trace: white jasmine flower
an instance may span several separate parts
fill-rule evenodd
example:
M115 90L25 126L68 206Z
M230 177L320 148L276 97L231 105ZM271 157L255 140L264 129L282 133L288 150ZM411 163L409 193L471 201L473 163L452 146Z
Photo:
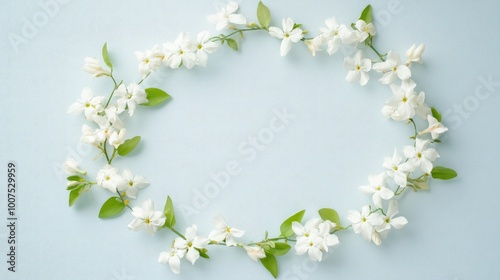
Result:
M104 110L102 106L102 102L104 98L103 96L94 97L91 89L87 87L83 89L81 95L82 99L79 99L68 108L68 113L77 114L84 112L85 116L87 120L92 121L94 115Z
M375 206L381 208L382 206L382 200L389 200L394 196L394 192L385 186L385 182L387 177L386 173L382 173L378 175L372 175L368 177L369 182L369 186L360 186L360 190L368 194L373 194L372 199Z
M186 259L194 265L195 261L200 257L200 252L196 249L203 250L208 244L210 240L204 237L197 236L197 225L193 225L187 228L184 236L186 239L181 238L177 237L174 242L174 247L180 250L187 250Z
M355 25L356 28L359 33L357 33L358 37L358 42L362 42L366 40L369 36L373 36L377 33L376 32L374 25L372 23L368 23L368 25L365 21L361 20L358 20Z
M299 256L307 252L312 261L322 261L323 252L328 252L328 247L334 246L339 244L338 236L329 233L335 228L336 224L330 221L323 221L318 218L310 219L305 225L297 222L292 222L292 229L297 236L297 242L294 248Z
M413 171L413 167L410 163L403 161L403 159L400 155L396 149L395 149L392 157L386 157L382 166L387 169L386 173L389 177L393 177L395 182L402 188L406 187L407 183L407 173Z
M112 106L108 106L105 110L106 117L108 122L114 127L118 129L124 128L123 127L123 123L119 117L119 115L123 112L125 108L121 106L113 105ZM94 121L99 122L95 119L94 117Z
M82 170L78 167L78 163L74 158L70 157L63 163L63 167L65 171L68 175L74 175L76 174L87 175L87 172L83 170Z
M375 71L385 73L379 80L382 84L389 84L393 82L397 78L404 81L405 80L411 78L411 71L406 65L402 64L400 57L397 53L393 51L389 51L385 62L380 62L373 65L373 68Z
M332 55L338 51L342 43L347 44L351 44L356 40L356 36L351 35L354 34L348 29L346 25L339 25L334 17L325 20L326 27L320 28L320 34L326 41L328 46L327 51L329 55Z
M302 29L298 28L294 28L295 23L292 19L288 18L283 18L282 23L283 31L277 27L269 27L269 34L273 37L280 39L282 39L280 50L281 56L286 56L292 47L292 43L296 43L302 39L304 35Z
M371 59L362 59L362 51L358 51L353 57L345 57L344 61L344 65L346 69L350 70L347 75L346 78L347 81L352 82L359 81L360 85L363 86L368 82L369 78L368 72L371 70Z
M422 90L418 95L415 100L416 106L415 111L418 116L423 119L426 119L427 115L429 115L431 114L431 110L429 106L425 103L425 94Z
M221 215L217 215L214 219L215 229L211 231L208 237L211 240L218 242L222 242L225 240L226 246L236 246L237 244L234 238L238 238L243 236L245 232L241 230L229 226Z
M304 41L308 49L312 56L316 56L316 52L321 51L321 45L323 44L324 40L324 38L320 35L321 36L316 36L315 38L307 40Z
M182 65L189 69L191 69L196 63L196 56L195 52L196 48L196 43L191 40L190 36L183 32L181 32L173 43L169 42L164 45L165 58L164 62L173 69L179 68Z
M113 131L109 137L109 144L113 146L116 149L122 144L125 142L126 129L124 128L123 128L119 130L121 131Z
M425 45L423 44L421 44L417 47L414 43L406 52L407 57L408 57L406 65L408 66L413 62L423 63L422 58L422 54L425 49Z
M210 41L210 34L208 31L204 31L199 33L197 37L196 56L196 64L205 67L207 64L207 58L208 60L207 54L213 53L214 52L218 49L219 45L215 42Z
M131 198L137 198L138 189L141 189L147 186L148 186L149 183L144 176L134 176L130 170L126 169L122 171L122 177L127 187L126 191L126 195Z
M101 143L101 141L98 141L98 137L96 136L95 132L91 127L87 125L83 125L82 128L82 135L80 139L81 142L93 145L99 145L104 142L104 139Z
M266 258L265 252L263 248L259 246L246 246L242 247L244 248L247 254L253 261L257 262L259 259Z
M380 226L377 227L377 231L380 232L388 230L392 228L393 227L397 229L400 229L404 227L408 222L406 218L401 216L402 217L395 217L399 212L397 203L395 200L391 200L389 203L388 209L385 216L382 216L383 222Z
M118 173L118 169L109 165L105 165L102 169L98 171L96 179L97 184L105 188L114 193L118 191L122 192L126 190L127 186L125 182L122 177Z
M150 198L142 203L142 207L137 206L132 208L132 215L136 218L127 226L133 230L145 229L145 231L153 235L156 230L160 227L164 225L166 218L162 211L155 211L153 202Z
M423 140L419 138L416 138L415 146L406 146L404 149L404 155L408 158L410 163L415 167L419 167L425 173L430 174L433 168L433 164L432 162L436 160L439 156L438 152L432 148L426 148L430 142L427 140Z
M362 207L362 211L360 212L356 210L352 210L348 211L348 215L347 218L352 224L353 231L358 234L361 233L364 239L370 241L374 232L374 228L380 226L383 222L380 213L370 213L370 208L367 204L366 206Z
M144 52L135 52L135 55L139 64L138 63L138 68L141 75L144 77L150 73L155 71L159 68L161 64L163 59L163 55L159 46L155 45L152 50L148 50Z
M142 87L135 83L131 83L126 87L122 84L116 89L115 94L118 98L117 102L118 108L123 111L126 107L128 110L129 116L132 116L135 110L137 105L140 104L147 103L148 101L146 97L146 92Z
M95 129L94 136L96 137L96 141L99 143L103 143L105 140L109 139L112 134L116 132L115 128L114 127L110 122L107 116L100 116L96 115L93 119L99 126L100 128L96 130Z
M432 133L431 134L433 140L439 138L439 135L449 130L435 118L431 115L428 115L427 118L429 124L428 128L418 133L421 135L428 133Z
M85 64L83 69L88 73L89 73L95 76L93 77L109 76L112 74L108 71L102 68L102 67L97 59L90 57L88 57L84 59Z
M216 30L219 31L223 29L231 26L230 24L246 24L246 19L243 15L239 14L235 14L239 7L237 2L232 1L227 4L227 6L221 9L218 14L209 15L207 18L211 23L216 25Z
M173 273L178 274L180 273L180 259L183 258L186 252L185 250L179 250L175 248L171 248L171 249L170 253L165 251L160 253L158 260L159 263L164 264L168 264Z
M412 80L406 80L401 83L401 86L391 84L390 87L393 93L393 97L387 101L385 105L382 110L383 115L397 121L402 121L407 120L415 115L416 101L417 96L414 89L416 85Z

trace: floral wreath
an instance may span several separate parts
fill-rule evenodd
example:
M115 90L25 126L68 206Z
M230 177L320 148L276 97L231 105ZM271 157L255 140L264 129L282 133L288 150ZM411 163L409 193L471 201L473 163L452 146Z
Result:
M83 125L81 141L95 146L99 152L97 157L106 160L105 166L91 180L75 159L69 158L63 165L68 176L69 206L73 205L78 197L91 189L95 184L115 194L103 204L99 212L99 219L117 216L127 208L131 210L133 218L128 227L134 230L143 229L152 235L160 229L170 230L177 236L171 243L169 251L160 252L158 262L169 265L173 273L180 273L181 259L185 258L194 265L199 258L209 258L207 247L214 245L243 248L251 259L262 264L274 277L278 277L278 265L276 257L285 255L290 251L292 242L297 255L307 254L311 260L320 262L329 248L340 244L336 232L349 230L378 245L391 229L402 229L408 222L404 216L398 216L397 198L410 188L416 191L429 189L429 178L447 180L456 177L457 173L452 169L433 165L439 156L438 152L429 146L440 143L438 137L449 129L442 125L440 112L425 103L425 92L416 93L416 83L411 80L411 67L415 62L422 63L423 44L411 46L406 52L407 59L404 64L395 50L382 55L372 44L376 33L372 20L372 10L369 4L356 22L350 25L338 24L335 18L325 20L326 27L320 28L320 34L314 37L305 37L309 32L289 18L282 19L282 28L271 26L271 13L263 3L259 2L257 9L258 23L252 22L248 23L244 15L237 14L238 6L237 2L230 2L216 14L207 17L216 27L217 31L226 30L231 32L211 37L207 30L198 34L196 41L184 33L180 33L176 40L143 52L135 52L141 77L139 82L125 85L123 81L118 82L113 73L114 68L108 54L107 43L102 47L102 58L108 69L103 68L96 58L85 58L84 70L96 77L110 78L114 85L109 97L94 96L90 88L84 89L79 100L68 108L68 113L83 114L90 125ZM303 42L313 57L325 46L329 55L335 54L343 44L358 50L353 57L345 56L344 65L348 72L345 80L364 86L369 80L369 72L373 70L382 74L379 82L389 86L393 94L382 109L382 114L390 119L412 125L413 133L410 138L413 143L403 148L403 156L396 148L392 157L386 157L383 163L384 172L369 176L368 185L359 187L361 191L372 196L372 205L363 206L360 211L351 209L347 214L348 225L341 223L338 213L334 209L325 208L318 210L319 218L313 218L302 224L305 209L287 218L280 226L280 236L270 237L266 231L263 241L245 243L239 240L246 232L230 226L220 214L214 219L215 227L206 237L197 234L197 225L188 226L183 234L177 229L174 208L171 198L167 197L163 211L156 211L152 199L145 200L140 206L131 207L131 199L136 199L139 190L149 184L145 177L136 175L127 169L121 171L112 165L114 159L128 155L140 143L141 137L137 136L127 139L127 132L119 115L126 112L132 117L138 106L158 106L171 98L166 92L157 88L142 88L141 83L162 66L174 69L182 67L206 66L208 56L224 44L237 51L239 47L239 38L251 31L267 32L270 36L281 40L280 54L285 57L294 43ZM428 127L419 130L415 116L428 123ZM365 58L363 52L366 48L374 52L375 60Z

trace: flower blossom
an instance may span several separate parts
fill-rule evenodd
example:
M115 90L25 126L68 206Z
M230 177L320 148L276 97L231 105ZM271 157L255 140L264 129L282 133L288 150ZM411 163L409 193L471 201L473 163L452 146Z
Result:
M217 215L214 219L215 229L211 231L208 237L211 240L217 242L221 242L225 241L227 246L236 246L237 242L233 238L238 238L243 236L245 232L241 230L234 228L230 227L221 215Z
M196 53L195 52L196 58L196 64L205 67L207 64L207 58L208 60L207 54L213 53L214 52L218 49L219 45L215 42L210 41L210 33L207 31L203 31L198 34L197 38Z
M357 41L360 43L364 42L369 36L373 36L377 33L376 32L374 25L371 23L366 23L366 22L362 20L358 20L355 25L356 28L358 32L357 34L358 36Z
M362 51L358 51L353 57L345 57L344 61L344 65L349 71L345 79L350 82L354 82L359 80L359 84L362 86L366 85L369 79L368 73L371 69L371 60L366 58L367 59L362 59Z
M135 55L138 62L138 67L140 74L144 77L150 73L156 71L161 65L163 58L163 54L159 45L155 45L152 50L148 50L144 52L135 52Z
M404 151L405 156L409 159L409 161L415 168L419 167L425 173L430 174L433 168L433 163L439 156L438 152L432 148L427 148L428 144L430 143L429 140L423 140L419 138L416 138L415 146L405 146Z
M221 9L217 14L209 15L207 18L211 23L216 25L216 30L219 31L223 29L231 26L231 24L246 24L246 19L243 15L239 14L235 14L239 7L237 2L231 1L226 6L226 7Z
M132 198L137 198L138 189L141 189L147 186L148 186L149 182L147 181L145 177L141 176L133 175L131 171L127 169L123 170L123 171L121 176L124 181L127 188L126 191L126 196Z
M77 114L84 113L87 120L92 121L94 116L98 113L103 111L102 102L104 98L103 96L98 96L94 97L91 89L87 87L82 90L81 96L82 98L78 100L69 107L67 113Z
M408 222L406 218L401 216L399 217L394 217L399 213L398 206L396 200L391 200L389 203L388 209L385 216L381 215L383 221L380 225L376 227L373 233L372 240L376 245L381 245L381 236L386 236L391 228L400 229L404 227Z
M354 233L362 235L364 239L369 241L371 240L376 227L380 226L383 222L382 218L380 214L376 212L372 213L370 211L370 207L367 205L362 207L362 211L360 212L356 210L352 210L348 211L347 219L351 222Z
M395 84L391 84L390 87L393 93L393 97L388 100L384 106L382 110L382 114L387 117L397 121L403 121L407 120L415 115L417 106L416 100L417 98L415 91L416 84L411 80L407 80L402 82L400 86ZM425 98L425 93L422 97Z
M128 108L129 117L130 115L131 117L134 113L137 105L147 103L148 101L145 90L142 87L135 83L131 83L126 87L122 84L116 89L115 94L118 97L117 102L118 111L122 111Z
M407 183L407 173L413 171L413 166L409 162L405 162L396 149L395 149L392 157L388 157L384 159L383 167L387 169L386 174L390 177L394 178L394 181L402 188L406 187Z
M81 170L78 166L78 162L73 158L71 157L67 159L63 164L64 171L69 175L81 174L82 175L87 175L87 172L83 170Z
M96 179L97 184L105 188L114 193L118 191L122 192L126 190L127 188L126 182L123 179L119 174L119 170L116 168L108 164L98 171Z
M198 250L203 250L209 244L209 239L197 235L197 225L191 225L193 226L186 228L185 239L177 237L174 242L174 247L178 250L186 250L186 259L194 265L195 261L201 256Z
M260 246L246 246L242 247L244 248L247 254L252 260L256 262L260 259L266 258L266 257L264 249Z
M449 130L448 129L447 127L446 127L435 118L431 115L428 115L427 118L429 124L428 128L418 133L421 135L428 133L431 133L431 136L433 140L439 138L439 135Z
M385 186L386 179L387 177L386 173L382 173L378 175L373 175L369 176L369 186L360 186L360 190L368 194L372 194L372 198L374 205L378 207L382 207L382 200L389 200L394 196L394 192Z
M160 253L158 260L159 263L164 264L168 264L173 273L178 274L180 273L180 259L183 258L186 253L186 250L179 250L175 248L171 248L171 252L167 252L165 251Z
M112 74L108 71L102 68L99 61L97 59L90 57L88 57L84 59L85 64L83 69L88 73L94 75L94 77L109 76Z
M142 203L141 207L137 206L132 208L132 214L135 218L128 226L128 228L134 230L138 230L142 228L147 232L152 235L156 232L158 228L164 225L166 218L162 211L155 211L153 202L150 198Z
M179 68L182 65L189 69L191 69L196 63L196 56L195 52L196 48L196 43L191 40L190 36L182 32L178 36L174 42L169 42L164 45L164 49L165 55L164 63L173 69Z
M282 39L280 50L281 56L286 56L289 52L291 50L292 44L298 42L304 37L303 32L301 28L295 27L295 24L293 20L289 18L284 18L282 21L282 25L283 29L276 27L269 27L269 34L273 37L280 39Z
M315 218L310 220L303 225L297 222L292 222L292 229L297 236L297 241L295 245L296 254L301 255L307 253L312 261L322 261L323 252L328 252L328 247L334 246L339 244L339 238L334 234L329 234L336 226L336 224L330 221L323 221L319 218Z
M379 80L382 84L389 84L393 82L397 78L404 81L411 78L411 72L409 68L404 64L402 64L400 57L397 53L393 51L389 51L387 55L386 61L377 63L372 66L375 71L385 73Z
M408 58L406 64L408 67L411 63L412 62L423 63L422 58L422 54L425 49L425 45L423 44L421 44L417 47L414 43L406 52L406 54Z

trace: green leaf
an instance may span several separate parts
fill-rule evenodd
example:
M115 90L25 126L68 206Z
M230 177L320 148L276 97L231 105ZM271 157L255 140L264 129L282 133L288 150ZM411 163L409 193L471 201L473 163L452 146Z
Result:
M334 223L339 227L341 226L340 223L339 215L338 214L335 210L328 208L323 208L318 211L318 212L320 216L323 220L328 220Z
M432 116L439 122L441 122L442 118L441 114L439 112L436 108L432 107L431 108Z
M172 200L171 200L170 196L168 196L164 207L164 214L166 217L166 221L164 225L165 227L169 227L171 228L175 226L176 222L174 209Z
M274 244L274 248L270 248L267 250L268 252L277 256L281 256L286 254L291 248L291 247L288 243L280 242L275 242Z
M68 186L66 189L66 190L71 191L78 189L84 188L83 187L87 184L83 183L79 183L81 184L77 184L72 186Z
M140 142L141 138L140 136L136 136L132 138L125 140L124 143L119 146L118 145L117 151L120 156L125 156L134 150L134 149L138 144Z
M359 19L365 21L367 23L371 23L372 21L372 9L371 5L368 5L362 12Z
M109 57L109 54L107 48L107 43L105 43L102 49L102 56L105 63L108 67L112 69L113 67Z
M73 190L72 190L69 195L69 206L71 207L75 202L81 193L81 189L83 188L78 188Z
M265 268L272 274L274 278L277 278L278 274L278 266L277 261L274 255L270 254L266 252L266 258L264 258L260 259L260 261Z
M294 233L292 229L292 224L294 221L297 222L301 222L305 212L305 210L302 210L293 215L283 222L280 227L281 235L284 237L289 237L293 235Z
M226 40L229 47L236 51L238 51L238 44L235 40L231 38L227 38Z
M67 177L68 182L69 181L72 181L83 182L84 180L81 176L75 175Z
M210 258L208 254L205 252L208 250L204 249L200 249L196 248L196 251L197 249L200 255L200 257L208 259Z
M271 14L267 6L264 5L262 1L259 1L259 2L257 10L257 17L260 24L263 27L267 30L269 27L271 20Z
M146 88L145 91L147 95L148 102L146 103L141 104L141 105L148 106L157 106L161 104L172 97L169 94L162 90L157 88Z
M452 169L440 166L436 166L432 169L431 173L432 177L436 179L447 180L453 179L454 178L458 176L457 172Z
M119 197L111 197L103 204L100 210L98 217L101 218L106 218L115 216L121 213L124 209L126 205L123 202Z

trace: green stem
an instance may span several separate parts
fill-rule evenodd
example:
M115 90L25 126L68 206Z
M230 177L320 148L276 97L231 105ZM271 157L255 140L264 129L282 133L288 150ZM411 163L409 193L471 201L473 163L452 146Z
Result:
M210 38L209 40L213 42L220 41L221 41L225 38L230 37L234 35L242 32L253 31L262 30L266 30L262 28L248 28L246 29L238 29L233 32L228 34L228 35L221 34L221 35Z
M416 139L418 135L418 132L417 127L415 122L411 117L409 120L413 125L414 129L414 133L415 133L413 137L415 140L416 143Z
M107 150L107 140L105 140L102 146L102 150L105 156L108 163L109 164L111 164L111 161L108 155Z
M369 49L371 49L375 52L380 59L385 62L384 56L377 51L379 50L376 50L376 49L371 42L370 44L367 45L371 48Z
M145 79L149 77L149 75L153 72L149 72L148 74L141 79L138 83L139 86Z
M186 237L172 227L166 227L176 234L185 240L186 240Z
M123 82L122 80L119 84L118 84L115 79L113 75L111 73L110 77L112 80L114 84L114 88L110 95L104 108L107 108L108 107L111 100L115 92L118 88Z
M117 190L116 189L117 194L118 194L120 199L126 206L128 208L131 210L133 209L127 204L129 203L126 203L121 193Z

